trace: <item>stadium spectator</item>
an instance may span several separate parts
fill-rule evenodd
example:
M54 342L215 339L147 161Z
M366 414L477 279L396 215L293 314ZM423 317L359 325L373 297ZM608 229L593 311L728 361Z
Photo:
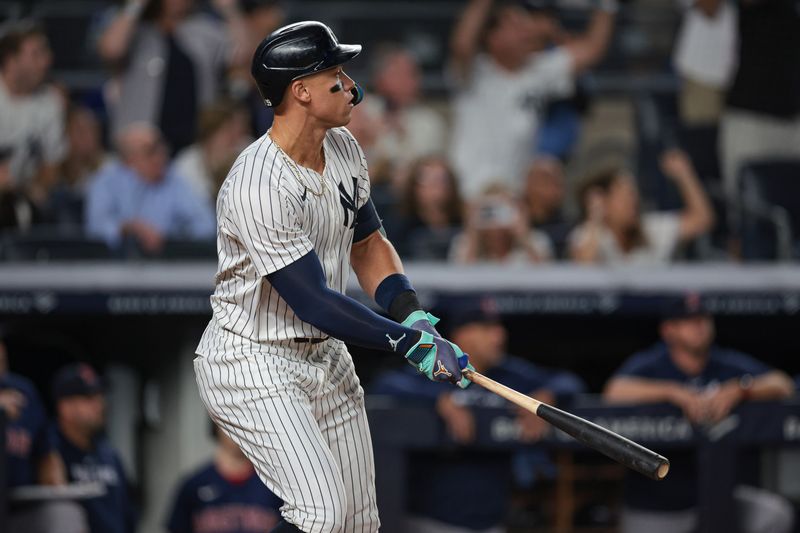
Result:
M270 531L280 520L279 508L282 504L281 500L267 489L260 480L252 465L234 442L214 425L214 435L217 442L213 462L202 467L184 480L177 489L166 527L170 533L203 533L211 531L215 533L262 533Z
M674 47L673 62L681 80L679 99L680 118L683 124L689 127L716 126L720 120L725 100L725 93L730 85L736 70L737 24L737 10L735 4L727 1L707 0L700 2L692 2L680 0L679 4L684 10L684 14Z
M673 257L679 245L708 232L714 223L713 211L687 156L679 150L668 150L661 157L661 170L675 182L683 198L684 208L679 212L640 212L640 197L633 178L629 173L618 168L606 169L592 176L581 185L579 192L579 202L585 221L573 230L568 239L569 251L572 259L582 263L624 263L655 265L668 263Z
M565 251L567 236L572 225L567 219L564 212L564 206L566 195L566 188L563 163L556 158L545 155L538 155L528 168L524 198L525 208L528 214L530 225L547 235L553 245L556 257L563 257Z
M213 4L225 19L225 24L194 9L195 0L127 0L124 7L110 18L98 40L98 50L101 57L114 67L119 76L119 94L110 104L113 137L118 135L132 123L145 122L157 125L167 140L173 154L195 141L196 118L200 109L216 100L223 90L221 73L247 53L246 31L235 0L213 0Z
M771 368L747 355L715 345L714 319L704 308L698 295L690 294L685 297L669 300L664 309L660 329L661 341L652 348L634 355L621 366L606 386L604 396L608 401L640 404L655 403L671 403L681 408L686 417L694 424L712 425L724 418L741 402L755 400L775 400L789 397L794 393L792 381L785 373ZM652 532L691 533L697 525L697 484L692 454L672 453L669 477L656 483L639 476L630 476L626 485L625 509L622 520L622 533ZM740 523L743 533L789 533L793 519L792 506L781 497L753 487L739 485L733 494L739 505Z
M460 228L462 219L462 203L458 188L458 182L451 168L444 158L430 155L413 163L404 184L399 213L386 213L385 224L388 234L401 256L417 259L438 260L446 260L453 237Z
M13 149L9 147L0 147L0 230L25 230L42 220L41 212L37 206L29 200L28 196L15 186L15 182L12 172L12 155Z
M236 156L241 149L248 144L250 138L248 134L248 118L243 107L230 101L220 101L208 107L201 112L199 119L198 138L197 142L181 151L174 160L174 172L183 178L197 197L214 204L218 187L213 176L220 173L226 174L230 167L231 158Z
M6 419L5 434L6 488L13 490L18 487L34 485L65 485L66 475L63 463L48 430L48 419L36 388L27 378L8 371L8 353L5 343L0 339L0 407ZM9 533L49 533L53 531L68 533L85 533L86 521L82 510L74 504L64 501L32 502L11 505L8 528Z
M59 226L73 226L82 227L83 219L83 206L90 179L94 175L105 165L111 162L111 156L106 151L102 141L101 124L92 110L74 103L67 111L66 124L66 133L69 147L65 158L59 167L58 182L51 195L49 209L50 215Z
M380 129L372 155L371 165L387 164L392 173L405 173L412 162L422 157L442 153L446 146L446 128L443 117L434 109L422 102L420 68L414 53L398 44L384 43L378 46L372 57L372 72L371 83L375 91L363 104L373 107L379 117Z
M25 21L9 25L0 36L0 145L12 147L11 173L14 178L14 186L39 206L44 206L50 191L57 178L57 166L65 153L66 147L64 132L64 104L58 92L46 82L52 61L52 56L47 39L42 28L33 22Z
M738 196L738 173L742 165L749 160L782 157L800 157L800 11L793 0L739 0L738 5L739 14L738 23L738 69L727 97L727 104L721 123L720 142L723 171L727 196L735 201ZM724 2L720 0L706 0L713 5Z
M52 434L65 465L68 480L73 483L93 483L102 485L105 493L101 496L79 500L88 520L90 533L134 533L137 519L126 475L118 454L103 435L105 424L105 408L104 383L91 366L84 363L66 365L57 371L53 383L53 396L56 406L57 421L52 430Z
M266 133L272 123L273 117L273 108L265 106L263 100L256 87L250 73L252 56L261 40L284 23L285 11L283 4L280 0L239 0L239 6L244 19L247 43L246 48L247 54L241 54L239 63L232 66L229 75L229 83L232 95L235 99L245 102L251 117L251 134L257 138Z
M215 222L213 209L207 201L197 197L181 177L168 168L167 148L157 129L145 124L134 124L125 129L119 138L118 145L121 161L108 166L95 177L90 187L86 204L86 230L89 235L103 239L112 247L118 248L124 244L133 244L149 255L157 253L163 248L165 240L196 240L211 239L215 231Z
M418 533L501 532L509 499L512 480L512 457L506 452L493 453L468 448L477 435L473 408L480 407L501 408L510 406L503 399L479 387L456 391L423 382L411 367L379 375L371 389L371 393L390 395L402 400L405 406L410 401L431 405L446 423L446 431L452 440L462 445L458 450L417 456L409 473L409 512L411 516L406 530ZM448 322L449 338L457 339L477 371L516 390L525 391L543 401L558 403L583 390L584 384L571 373L540 368L529 361L506 355L507 331L501 322L492 299L465 302L450 316ZM520 440L535 443L548 431L548 424L527 411L513 407L516 413Z
M491 0L471 0L457 23L451 42L451 60L453 73L460 86L453 105L454 127L450 153L456 171L462 182L462 190L467 198L475 198L490 182L501 181L513 190L521 192L526 168L534 148L542 111L548 101L569 96L573 90L575 76L600 60L603 56L611 35L616 4L615 0L603 1L593 16L586 33L552 49L544 49L555 38L558 27L548 2L495 2Z
M453 239L449 255L450 260L465 264L483 262L513 264L536 263L548 261L553 258L553 249L547 235L530 226L522 204L502 185L492 185L468 207L464 230Z

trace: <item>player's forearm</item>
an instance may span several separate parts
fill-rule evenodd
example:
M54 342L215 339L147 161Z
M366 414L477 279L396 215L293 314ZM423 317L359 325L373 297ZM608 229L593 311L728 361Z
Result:
M371 349L398 352L405 355L420 338L419 332L382 317L350 297L327 288L323 270L316 255L313 251L289 265L269 275L267 279L300 320L310 324L328 335L348 343Z
M392 244L379 231L375 231L368 237L354 244L351 251L351 265L364 292L371 298L375 298L375 292L380 283L389 276L396 273L403 273L402 263Z
M747 395L747 399L754 400L778 400L787 398L793 396L794 392L794 385L791 379L788 375L781 371L776 370L755 378L754 378L751 389Z
M672 402L675 396L676 390L680 385L676 383L667 381L649 379L621 377L612 379L606 387L603 393L604 400L613 403L657 403Z

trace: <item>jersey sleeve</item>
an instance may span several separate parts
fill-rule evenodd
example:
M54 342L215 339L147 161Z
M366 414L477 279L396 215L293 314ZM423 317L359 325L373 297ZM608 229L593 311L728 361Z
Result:
M234 183L230 192L229 210L238 230L238 236L248 253L259 275L266 276L298 260L313 249L313 245L301 225L303 211L301 201L292 191L282 186L279 178L280 166L276 161L265 161L263 157L258 158L260 151L247 158L241 170L242 174L241 179Z
M627 377L651 379L667 379L660 370L657 361L656 353L650 352L640 352L627 359L614 374L613 378L622 377Z
M741 376L747 374L754 376L759 376L774 370L760 361L746 354L737 351L729 350L725 352L724 359L726 365L736 374Z

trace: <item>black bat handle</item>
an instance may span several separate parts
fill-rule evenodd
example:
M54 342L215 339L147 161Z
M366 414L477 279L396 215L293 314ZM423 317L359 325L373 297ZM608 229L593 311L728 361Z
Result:
M586 420L546 404L541 404L537 410L537 415L582 443L598 451L620 463L654 480L661 480L668 474L670 464L668 459L624 437Z

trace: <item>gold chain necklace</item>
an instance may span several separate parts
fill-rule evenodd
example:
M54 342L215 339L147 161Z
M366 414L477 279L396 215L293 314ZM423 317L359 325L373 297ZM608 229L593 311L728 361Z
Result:
M316 192L314 189L310 188L306 182L302 177L296 163L287 155L276 141L271 137L271 128L268 135L280 153L285 163L291 170L297 179L306 190L311 192L315 196L320 197L324 195L326 190L328 190L328 186L326 181L324 175L320 175L320 180L321 188L320 192Z

